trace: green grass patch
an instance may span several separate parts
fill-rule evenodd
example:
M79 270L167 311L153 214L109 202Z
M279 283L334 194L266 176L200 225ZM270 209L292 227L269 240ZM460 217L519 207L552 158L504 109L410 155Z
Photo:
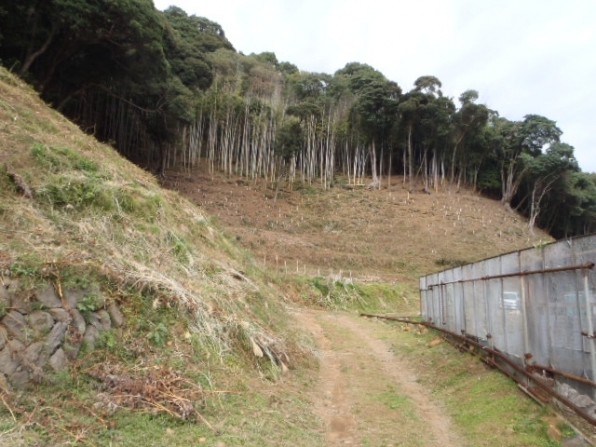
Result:
M78 179L73 179L65 177L59 177L53 183L39 188L36 195L39 201L56 208L63 208L71 205L74 209L93 208L103 212L110 212L115 210L115 204L110 192L103 183L90 178Z
M50 147L39 143L35 143L30 151L33 158L43 169L54 173L72 170L77 170L85 173L88 175L97 175L100 171L99 165L92 160L80 154L80 152L66 147Z
M465 260L459 259L455 259L443 257L440 258L436 260L435 259L435 264L440 267L447 268L459 267L465 265L469 263L470 262Z
M419 418L416 414L415 407L411 401L392 385L390 385L388 391L376 395L375 399L390 409L395 410L399 412L408 419L413 420L419 420Z
M416 327L408 331L398 330L394 332L394 349L396 353L407 355L410 362L424 365L418 372L418 381L444 403L446 408L457 428L466 438L470 445L491 447L495 445L553 447L560 444L547 435L548 426L542 418L554 414L553 410L546 407L541 407L521 392L512 380L480 362L478 358L460 352L446 342L431 347L429 342L438 336L434 332L420 334ZM397 329L402 325L389 324Z
M398 313L404 316L410 316L419 313L419 301L418 290L409 285L398 283L374 282L367 283L354 281L348 278L338 279L327 277L319 276L315 277L292 277L288 285L298 290L305 304L317 305L326 308L340 310L348 310L369 313Z

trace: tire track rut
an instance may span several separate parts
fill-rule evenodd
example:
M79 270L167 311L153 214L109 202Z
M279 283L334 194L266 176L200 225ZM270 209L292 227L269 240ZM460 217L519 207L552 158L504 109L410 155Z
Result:
M391 344L381 338L390 334L390 329L380 323L363 319L351 314L323 312L303 310L295 313L298 321L316 340L320 362L319 382L313 396L316 412L324 423L326 444L331 447L349 445L441 446L458 447L464 444L443 409L417 381L416 374L407 362L395 356Z

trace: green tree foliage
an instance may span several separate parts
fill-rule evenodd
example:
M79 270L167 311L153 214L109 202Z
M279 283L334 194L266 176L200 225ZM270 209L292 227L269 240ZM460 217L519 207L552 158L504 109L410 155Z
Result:
M173 6L164 11L166 19L174 31L167 52L167 56L172 68L173 73L178 76L185 86L198 91L207 89L211 85L214 76L212 68L206 57L207 53L214 52L221 49L234 50L230 42L225 38L225 34L220 25L205 18L189 15L180 8Z
M560 237L596 231L596 176L579 171L572 147L560 141L562 132L553 120L531 113L519 121L511 121L478 102L479 92L467 89L458 97L459 105L443 94L441 81L433 75L420 76L407 92L368 64L352 62L332 74L303 72L290 62L280 62L274 52L245 55L236 52L219 24L172 6L163 13L156 10L151 0L24 0L0 5L0 62L33 83L44 99L104 141L111 141L122 154L142 165L165 172L169 165L181 162L190 169L206 161L211 169L252 178L265 177L279 186L281 179L310 183L317 181L329 188L338 174L345 175L351 184L372 177L375 188L391 182L391 175L401 174L411 190L419 186L429 193L434 189L467 184L528 216L531 222Z
M525 116L517 132L516 137L518 141L517 144L522 151L525 150L533 156L540 154L543 148L547 145L559 141L559 137L562 135L562 131L557 127L555 122L545 117L538 115L530 114Z
M458 167L464 170L469 169L475 178L477 167L477 157L467 158L470 163L466 163L466 158L470 152L474 152L474 146L478 146L480 134L485 127L489 117L489 110L485 105L481 105L474 103L478 98L478 92L474 90L468 90L460 95L459 99L461 106L457 113L452 114L453 135L454 141L451 162L451 180L453 183ZM462 158L462 153L467 156Z
M179 123L189 122L193 118L196 95L210 86L213 80L213 71L204 53L221 48L233 49L219 25L206 19L188 15L178 8L171 8L163 14L155 9L151 0L27 0L8 4L6 14L0 17L0 29L11 36L0 45L0 57L4 64L15 69L37 86L44 98L86 128L93 129L98 138L114 142L120 151L136 161L158 160L162 163L176 141Z
M436 96L434 95L442 96L441 88L442 84L439 79L434 76L420 76L414 83L416 91L421 92L428 95Z
M272 66L277 68L279 66L279 62L274 52L263 52L259 54L252 53L251 56L252 56L259 61L265 63L272 65Z
M301 151L304 145L304 135L299 121L295 119L288 119L277 133L275 151L280 156L287 162L289 161L291 156Z
M554 188L561 187L557 183L561 181L564 175L580 170L573 154L574 148L566 143L555 142L547 149L545 153L540 152L535 158L529 158L527 162L528 166L528 172L524 179L525 187L526 195L520 203L520 205L527 201L526 209L526 213L529 217L529 227L533 228L541 211L541 206L546 195Z

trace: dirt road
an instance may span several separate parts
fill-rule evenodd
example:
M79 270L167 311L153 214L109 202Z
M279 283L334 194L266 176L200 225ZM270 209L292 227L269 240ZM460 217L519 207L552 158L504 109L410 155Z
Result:
M395 355L389 340L391 329L385 325L350 314L308 311L296 311L296 318L304 328L313 334L317 344L320 361L320 380L313 397L316 409L326 428L326 445L331 446L460 446L464 444L441 407L417 381L416 376L404 360Z

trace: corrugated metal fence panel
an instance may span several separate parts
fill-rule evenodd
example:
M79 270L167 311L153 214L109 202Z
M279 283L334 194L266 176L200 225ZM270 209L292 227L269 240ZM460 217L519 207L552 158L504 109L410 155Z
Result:
M596 359L594 355L596 348L594 339L596 327L596 270L590 270L576 271L576 277L578 306L580 309L580 326L582 331L589 336L582 336L584 360L585 375L593 380L596 380ZM574 247L575 261L579 264L585 264L596 261L596 237L592 238L587 237L574 240Z
M548 344L547 336L549 328L548 301L548 291L544 287L544 275L539 273L520 277L520 291L522 299L522 318L524 335L523 346L523 354L531 353L534 360L542 364L549 365L550 354L547 348ZM543 252L542 248L522 250L519 255L520 263L520 270L523 272L539 271L544 269L544 265Z
M596 235L593 235L511 253L426 276L420 279L422 316L427 321L431 321L437 326L458 334L463 332L481 342L492 346L506 353L519 364L539 364L572 374L595 380L596 368L596 270L577 267L596 262ZM573 269L559 271L548 271L569 267Z
M524 354L524 325L521 295L522 297L520 277L508 277L501 279L502 283L502 294L500 298L500 305L505 333L506 343L504 350L516 359L521 360ZM500 258L501 262L501 274L505 275L520 272L519 257L519 253L517 252L505 255Z
M453 291L455 311L455 327L454 332L461 333L461 331L465 331L465 311L464 306L463 285L461 281L463 277L462 269L463 268L459 267L452 270L453 274Z
M502 351L506 350L505 334L503 318L502 287L502 280L499 278L484 280L488 323L488 331L492 337L490 345ZM501 275L501 265L500 258L493 258L485 260L485 276L492 277Z
M577 279L581 279L581 271L564 271L544 275L545 292L548 297L547 307L544 312L551 318L545 324L545 341L541 346L542 350L549 346L552 350L550 364L557 369L565 367L567 371L575 374L582 375L586 369L584 360L581 313L585 311L585 305L582 306L579 299ZM575 265L574 251L571 245L564 242L551 245L544 248L545 268L561 268Z
M465 332L478 338L477 320L477 316L475 312L476 296L474 286L474 282L470 281L473 279L473 265L471 264L461 266L463 278L462 289L465 314Z
M475 278L481 278L486 275L485 268L485 261L481 261L473 264L473 271L475 298L474 302L477 328L477 337L482 341L487 341L487 337L490 332L487 319L486 298L485 281Z
M449 270L445 272L444 279L445 284L444 288L445 310L445 322L447 329L453 332L457 332L456 323L456 309L454 295L454 286L453 281L454 279L453 270Z
M420 299L421 307L421 313L422 317L424 320L428 320L428 316L427 303L428 300L426 295L427 291L427 277L421 277L419 280Z
M433 278L431 293L431 300L432 314L431 316L432 320L436 325L441 323L440 319L441 311L440 295L439 276L438 274L435 274Z

